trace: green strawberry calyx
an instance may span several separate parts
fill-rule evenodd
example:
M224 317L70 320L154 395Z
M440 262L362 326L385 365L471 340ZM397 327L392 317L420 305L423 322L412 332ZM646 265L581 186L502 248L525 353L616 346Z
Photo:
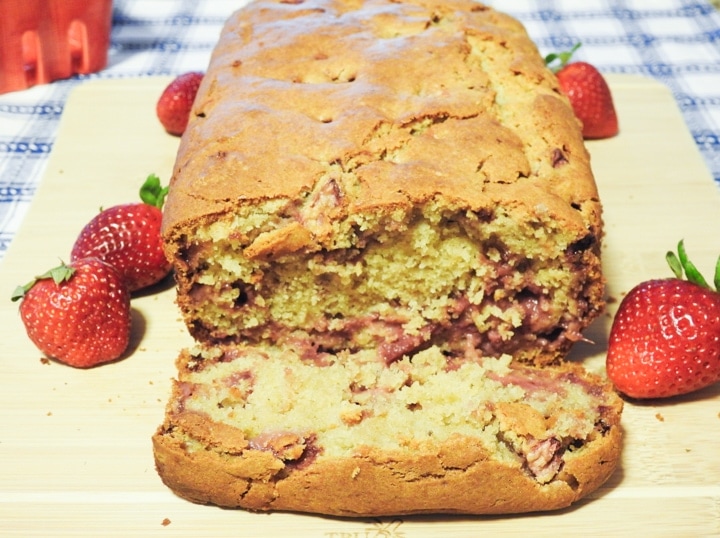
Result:
M574 53L578 50L582 43L578 42L570 50L556 53L555 52L547 54L544 59L545 65L551 69L554 73L558 73L561 69L567 65Z
M150 174L140 188L139 193L142 201L147 204L155 207L162 208L169 189L168 186L163 187L158 176L154 174Z
M16 301L23 298L38 281L50 278L58 285L69 280L75 272L74 268L62 262L60 265L49 270L41 275L37 276L25 285L21 285L16 287L11 296L11 301Z
M710 285L697 268L688 258L684 245L684 241L680 240L677 247L677 254L671 250L666 253L666 260L676 278L681 279L685 278L688 281L705 288L716 291L720 291L720 256L716 263L713 285L714 283L714 288Z

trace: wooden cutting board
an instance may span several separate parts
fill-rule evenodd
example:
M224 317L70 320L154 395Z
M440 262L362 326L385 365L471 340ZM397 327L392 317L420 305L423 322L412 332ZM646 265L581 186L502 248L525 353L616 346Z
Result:
M168 78L86 82L71 94L44 178L21 229L0 268L0 357L3 365L0 380L0 530L1 536L262 536L332 538L389 538L574 535L597 536L720 536L720 385L664 403L627 404L624 416L626 442L621 466L609 482L591 497L564 511L511 517L414 517L350 520L291 514L259 514L194 505L176 497L161 484L154 468L150 437L161 421L178 350L190 342L176 310L172 285L133 300L135 328L129 355L123 360L91 370L76 370L54 362L47 363L28 340L10 295L14 287L68 257L76 233L100 208L135 200L138 186L150 172L168 181L178 140L165 134L155 119L154 104ZM663 255L684 237L689 254L709 277L720 249L720 196L666 88L646 78L611 77L622 130L618 138L588 143L605 208L606 232L604 259L611 302L645 278L670 276ZM614 301L606 314L586 333L596 344L578 344L572 355L593 370L602 370Z

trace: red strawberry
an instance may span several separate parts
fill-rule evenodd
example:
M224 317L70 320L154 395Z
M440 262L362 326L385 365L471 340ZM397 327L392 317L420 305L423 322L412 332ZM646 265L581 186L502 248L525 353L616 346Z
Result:
M71 366L83 368L114 360L120 357L128 346L131 326L130 295L121 277L113 267L98 259L89 258L67 265L63 264L38 277L25 286L18 287L12 297L13 301L21 299L20 314L29 337L43 353Z
M178 76L164 90L156 105L156 113L161 123L168 133L179 136L185 131L194 100L203 77L205 73L199 72L189 72Z
M679 258L668 252L668 260L677 277L641 282L624 297L614 318L610 333L606 365L608 376L619 391L633 398L663 398L692 392L720 381L720 293L711 289L687 257L681 240L678 248ZM715 286L720 286L720 258L716 267ZM688 279L682 280L683 269Z
M616 135L619 131L618 120L611 92L606 81L597 68L586 62L568 62L572 54L579 46L579 44L566 53L554 54L546 56L546 63L550 64L556 60L560 60L560 67L555 71L562 91L569 99L576 116L581 120L583 127L583 137L587 139L595 139L608 138Z
M159 179L154 175L150 175L139 191L143 202L123 204L104 209L89 222L81 231L75 242L71 252L71 262L90 257L97 257L114 266L125 280L128 289L132 292L159 282L170 272L171 266L164 254L160 232L162 217L162 209L167 189L161 187Z

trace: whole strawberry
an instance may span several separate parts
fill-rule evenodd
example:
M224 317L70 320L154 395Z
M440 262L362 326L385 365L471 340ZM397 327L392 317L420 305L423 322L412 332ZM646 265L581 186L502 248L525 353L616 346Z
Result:
M592 65L586 62L576 62L568 63L573 53L579 46L579 44L568 52L548 55L545 62L551 64L556 60L560 60L560 67L555 69L557 78L563 93L567 96L576 115L582 123L582 129L583 137L587 139L599 139L612 137L619 133L618 119L610 89L601 73Z
M13 301L22 300L19 309L28 336L43 353L73 367L86 368L117 359L122 355L128 346L131 326L130 295L122 279L115 269L99 259L87 258L67 265L63 264L36 278L28 284L17 288L12 297Z
M191 110L199 87L204 75L202 72L188 72L178 76L165 88L156 105L156 115L167 132L174 135L182 135L186 128Z
M669 397L692 392L720 381L720 293L712 289L688 259L681 241L678 247L679 258L670 252L667 257L676 277L644 281L635 287L624 297L614 318L609 339L606 364L608 376L618 390L628 396L640 399ZM716 268L715 286L720 285L720 258ZM683 270L689 280L682 280Z
M71 262L90 257L97 257L115 267L124 279L129 290L133 292L159 282L170 272L171 266L164 254L160 232L162 217L162 207L168 189L161 187L159 178L151 174L140 189L141 202L118 205L103 210L84 226L74 244L71 253Z

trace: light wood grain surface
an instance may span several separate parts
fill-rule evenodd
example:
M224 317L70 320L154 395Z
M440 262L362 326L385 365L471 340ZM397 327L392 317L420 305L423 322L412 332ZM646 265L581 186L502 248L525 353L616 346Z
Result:
M178 318L172 285L133 300L135 329L131 349L123 360L90 370L78 370L43 360L26 336L10 294L14 287L68 257L76 233L100 208L135 200L138 185L152 171L168 181L178 140L165 134L155 120L154 103L168 79L90 81L78 88L69 100L46 174L22 228L0 268L0 361L0 536L263 536L332 538L388 538L573 535L596 536L720 536L720 385L668 402L627 405L623 420L627 438L620 470L591 498L560 512L510 517L437 517L346 520L294 514L259 514L194 505L175 497L161 483L154 469L150 437L161 421L178 350L191 342ZM617 138L588 143L605 210L606 234L604 261L610 300L618 300L632 286L645 278L669 276L663 253L684 237L689 254L709 277L720 249L720 196L666 88L646 79L616 76L610 78L622 127ZM597 371L603 368L606 339L616 302L611 302L608 312L586 333L596 344L578 344L571 356Z

